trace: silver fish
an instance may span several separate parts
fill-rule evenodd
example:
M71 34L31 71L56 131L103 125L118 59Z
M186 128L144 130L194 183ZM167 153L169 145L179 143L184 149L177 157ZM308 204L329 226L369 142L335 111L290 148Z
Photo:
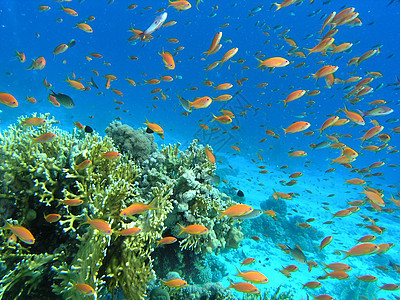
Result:
M192 110L190 106L189 101L188 101L183 98L178 94L177 95L179 99L180 103L185 110L186 111L190 113L192 112Z
M165 11L164 13L156 17L152 24L142 33L139 35L142 41L146 36L150 35L161 27L167 18L167 14L168 15Z
M321 142L312 147L313 150L319 149L323 149L328 147L331 143L330 141L324 141L322 142Z
M55 93L52 89L51 91L51 95L55 97L58 102L63 106L67 108L72 108L75 106L73 100L67 95L60 93Z
M253 219L258 217L262 215L263 213L264 215L264 211L260 209L254 209L254 210L247 214L239 217L235 217L235 218L240 220Z
M372 109L365 112L359 111L361 112L363 116L382 116L387 115L393 112L393 109L384 106L380 106Z
M299 246L295 245L295 247L294 248L290 248L287 244L286 246L290 252L290 253L295 260L300 263L305 264L307 263L307 260L303 252Z

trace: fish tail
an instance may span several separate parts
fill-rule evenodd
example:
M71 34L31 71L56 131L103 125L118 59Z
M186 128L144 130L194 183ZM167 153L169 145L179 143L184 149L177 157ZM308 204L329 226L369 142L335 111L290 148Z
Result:
M150 205L148 205L150 210L158 209L155 207L155 203L157 199L157 197L156 197L148 204Z
M237 268L239 267L236 267L236 268L238 272L238 274L234 276L239 276L243 273Z
M213 116L213 120L211 122L215 121L217 118L214 114L212 114Z
M184 228L181 224L177 223L177 224L181 229L180 233L176 236L180 236L184 231Z
M347 251L341 250L337 250L345 254L345 257L342 259L346 259L349 255L349 252Z
M272 4L276 6L276 11L280 9L281 9L281 4L277 3L274 3Z
M259 64L257 68L258 68L262 67L262 63L263 61L257 58L256 58L259 62Z
M235 284L231 281L232 280L228 278L230 285L228 288L232 288L234 285Z

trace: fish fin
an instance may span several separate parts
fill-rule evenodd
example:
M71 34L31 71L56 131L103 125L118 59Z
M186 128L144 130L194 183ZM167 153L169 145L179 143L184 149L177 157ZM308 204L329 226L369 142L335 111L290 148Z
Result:
M184 231L184 228L181 224L177 223L177 224L181 229L180 233L176 236L180 236Z
M239 275L243 274L238 268L237 266L236 268L238 272L238 274L234 276L241 276Z

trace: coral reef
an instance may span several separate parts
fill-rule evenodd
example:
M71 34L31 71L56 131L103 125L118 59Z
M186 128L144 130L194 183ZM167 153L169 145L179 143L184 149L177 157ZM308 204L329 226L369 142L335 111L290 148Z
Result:
M18 124L10 127L0 135L2 161L0 165L0 207L10 224L22 226L32 232L36 240L34 244L26 244L21 241L12 242L10 231L3 228L0 237L0 248L1 262L6 267L1 271L0 290L0 299L20 299L45 295L60 295L64 298L76 298L87 292L82 286L93 288L96 294L116 293L121 289L127 299L143 299L147 293L148 285L156 276L157 271L153 264L166 259L165 252L174 251L172 258L177 257L188 271L194 265L187 259L199 253L218 253L222 248L238 247L243 237L236 220L225 217L220 220L218 212L236 203L212 186L211 180L216 168L207 158L203 147L194 142L184 151L179 150L179 145L165 146L158 152L152 135L141 129L135 130L119 123L112 123L106 132L114 138L102 137L96 133L87 134L76 129L70 134L56 127L57 121L48 114L38 116L46 121L36 127L24 125L25 117L21 117ZM157 242L165 235L179 236L178 222L183 225L200 224L210 229L206 235L192 235L183 233L178 244L157 247ZM111 227L114 233L128 228L137 227L141 230L137 235L127 236L106 234L90 222L88 217ZM135 203L153 203L153 208L127 218L121 216L121 211ZM50 224L42 215L60 214L61 220ZM56 136L50 140L38 142L41 135L50 133ZM177 266L177 260L165 262L171 272ZM104 154L111 151L121 151L123 155L118 154L110 158ZM80 205L68 205L69 200L79 201ZM89 161L88 167L77 167ZM197 268L202 265L199 258Z
M118 121L113 121L105 130L107 136L111 137L122 153L128 153L135 159L142 161L146 159L150 154L157 151L158 146L154 141L155 139L153 134L146 133L146 129L140 128L136 130L129 126Z

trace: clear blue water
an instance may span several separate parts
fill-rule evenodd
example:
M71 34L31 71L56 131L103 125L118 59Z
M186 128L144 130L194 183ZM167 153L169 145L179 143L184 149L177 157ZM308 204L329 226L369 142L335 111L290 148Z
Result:
M307 1L275 11L271 1L220 1L204 0L197 10L192 0L192 8L186 11L178 12L165 1L136 1L138 8L128 11L127 6L132 3L118 0L111 4L103 1L64 2L64 6L73 8L80 14L76 18L61 11L59 3L52 1L0 1L0 91L12 94L19 102L18 108L0 107L1 130L16 121L17 117L35 112L51 112L61 123L61 128L71 130L76 120L101 132L116 118L135 128L141 127L145 118L164 127L165 141L155 138L159 144L181 142L185 147L195 138L213 147L218 160L223 160L217 166L232 186L244 190L248 203L256 207L271 196L273 187L281 192L298 192L301 196L288 203L289 209L297 209L297 216L307 219L316 215L321 216L316 227L327 235L337 236L341 243L328 250L331 259L339 259L332 252L338 249L348 249L354 246L354 235L359 234L358 238L370 232L356 226L363 218L354 216L336 221L334 229L324 227L321 222L331 219L322 208L322 202L331 202L331 212L344 208L347 201L356 200L363 188L344 185L344 179L363 177L339 165L331 165L331 160L339 156L340 151L331 149L311 150L308 145L327 140L317 135L305 136L300 133L284 135L282 130L295 121L304 120L311 123L310 130L317 131L328 117L336 114L344 118L344 112L337 112L346 105L349 109L365 111L373 107L367 103L382 98L394 112L388 116L366 117L366 126L347 125L327 129L325 133L352 136L338 139L361 153L352 167L362 169L377 161L384 161L386 165L371 172L382 172L384 176L368 177L369 186L383 189L386 201L392 193L396 199L400 179L397 167L387 167L399 163L399 154L391 154L385 149L377 153L362 151L360 138L364 130L372 127L371 119L375 119L385 127L383 131L391 136L389 146L396 150L400 142L399 135L391 131L400 123L389 123L388 119L399 118L399 90L388 84L396 82L399 72L400 58L399 53L400 3L389 4L390 0L316 1L311 5ZM333 11L338 12L349 6L354 6L362 22L362 27L338 26L339 32L334 36L336 44L350 42L354 44L350 51L326 56L315 54L302 58L287 55L290 48L280 34L288 29L286 36L294 39L300 49L315 47L320 37L317 33L326 17ZM340 66L335 76L344 80L352 76L367 77L366 72L379 71L384 77L375 79L370 86L376 89L382 83L383 87L363 97L355 106L343 99L346 92L341 82L328 89L323 81L303 78L317 71L324 63ZM225 93L203 85L204 80L210 80L217 84L229 82L235 86L226 92L232 94L242 90L238 96L227 102L214 102L207 108L193 111L189 116L184 116L176 93L191 101L196 97L207 95L213 97ZM399 274L390 269L386 273L374 267L398 261L399 249L395 247L386 254L384 262L372 257L349 258L358 269L351 276L364 274L363 269L379 277L378 285L398 282ZM296 279L287 279L278 272L279 265L290 264L290 258L278 251L279 257L269 257L269 261L277 260L276 264L258 267L270 274L270 287L284 285L292 290L301 289L300 283L313 278L305 267L293 275ZM159 8L168 11L167 21L177 21L176 25L162 28L154 33L154 39L149 42L129 44L130 27L145 30L159 13ZM379 218L387 229L378 242L396 242L398 238L398 209L387 200L387 207L395 210L394 214L371 212L364 207L357 213ZM45 77L55 91L70 95L75 100L75 109L55 108L46 100L49 92L41 83ZM258 63L255 56L258 51L267 57L282 56L294 62L288 66L269 72L256 69ZM92 76L99 88L88 91L76 91L64 81L72 72L86 84ZM249 252L255 246L262 254L261 261L273 245L263 236L260 242L245 239L240 251ZM282 100L295 89L321 90L318 96L300 98L284 108ZM176 66L175 70L165 70L160 53L163 49L172 53L179 46L185 47L175 55ZM229 109L237 115L231 125L212 123L212 114L218 115L222 108ZM204 70L206 66L222 57L225 52L234 47L240 49L232 60L208 72ZM359 67L346 65L348 61L381 44L380 53L361 63ZM130 86L124 78L128 77L139 83L164 75L174 76L175 80L158 84ZM222 47L219 52L204 59L214 35L219 31L223 32ZM304 172L304 177L293 187L283 186L278 182L294 172ZM123 98L105 88L104 74L114 74L118 78L111 86L123 92ZM43 70L28 70L31 60L43 55L48 63ZM88 22L95 32L90 34L73 27L86 19L93 15L96 20ZM55 56L51 53L60 43L68 43L73 38L77 44L63 53ZM258 160L256 152L261 154L269 174L261 174L252 159ZM287 158L291 149L308 151L306 158ZM247 227L247 235L262 235L262 224ZM152 100L157 94L149 94L154 88L162 88L167 100ZM26 53L26 61L23 65L14 56L15 50ZM395 293L380 291L378 296L393 300ZM324 291L335 297L335 280ZM267 128L281 135L279 140L265 134ZM219 131L204 131L198 124L206 124L211 128L220 127ZM38 12L38 4L51 6L51 11ZM92 52L99 52L104 58L85 59ZM24 99L28 96L35 97L39 102L33 105ZM375 138L364 144L382 145ZM230 176L229 164L239 175ZM249 78L238 87L236 79ZM338 169L335 173L324 174L331 167ZM330 194L342 195L333 199L323 198ZM180 43L173 44L166 40L177 38ZM241 153L234 151L230 145L239 146ZM263 88L255 87L265 81L269 85ZM293 67L304 61L306 65L297 69ZM113 99L124 101L123 105L114 104ZM286 171L278 168L284 165L290 165ZM281 233L289 238L295 232ZM130 60L128 56L137 56L139 60ZM93 74L93 69L101 73L98 77ZM314 105L307 107L310 100L316 101ZM232 130L232 126L239 126L240 130ZM241 64L235 62L240 59L246 60ZM229 269L235 274L234 264ZM257 6L262 9L252 13ZM267 137L266 143L258 142ZM236 256L233 252L224 255ZM314 240L316 246L321 240ZM190 87L198 87L194 92Z

